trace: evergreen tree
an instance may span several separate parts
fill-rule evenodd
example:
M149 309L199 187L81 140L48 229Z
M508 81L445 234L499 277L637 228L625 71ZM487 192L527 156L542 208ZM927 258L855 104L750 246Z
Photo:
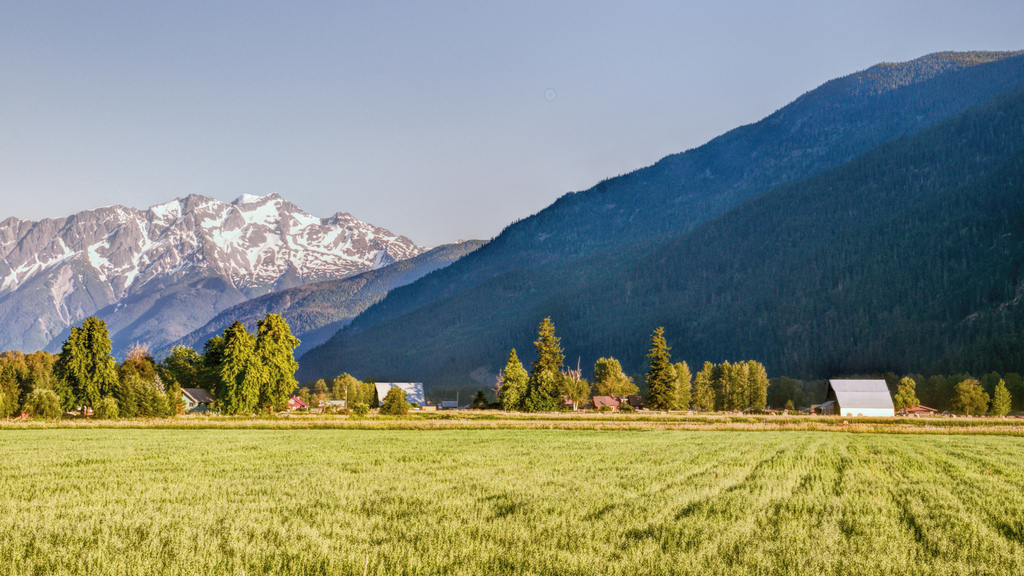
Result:
M739 374L737 368L727 360L722 363L714 366L714 377L716 393L716 406L718 410L725 411L729 411L736 410L738 406L742 404L744 394L739 381Z
M256 354L264 369L264 379L260 391L259 406L265 410L284 409L291 394L298 385L294 376L299 367L294 357L294 351L300 344L300 340L293 336L286 320L278 314L268 314L263 320L259 321L256 340Z
M767 405L768 389L770 382L764 365L756 361L752 360L747 362L748 366L748 375L747 406L763 410Z
M202 360L202 364L198 374L200 384L198 387L214 393L216 395L221 386L220 381L220 367L223 360L225 339L222 335L215 335L206 342L203 349Z
M954 388L953 396L950 401L950 406L953 411L960 414L973 415L981 415L985 413L988 407L989 399L988 395L982 388L978 380L971 378L967 378L957 384Z
M539 326L538 339L534 344L538 357L532 365L531 379L537 379L541 373L547 371L554 375L560 372L564 359L564 354L560 344L560 338L555 336L555 328L549 316L543 320Z
M638 389L631 378L624 374L619 361L613 358L599 358L594 367L594 381L595 395L620 397L638 394Z
M702 368L694 378L691 396L691 405L695 410L706 411L713 411L716 405L714 377L715 379L715 368L713 364L709 362L705 362Z
M216 392L218 411L227 414L251 414L257 408L263 383L267 381L267 371L256 352L256 338L248 333L241 322L235 321L224 333L221 357L216 373L218 377Z
M664 330L661 326L653 331L651 339L651 348L647 356L650 366L645 379L648 389L648 395L647 404L650 408L658 410L670 410L675 408L677 395L676 384L677 376L670 360L669 349L663 335Z
M562 402L558 384L559 377L564 357L559 338L555 336L553 323L550 318L546 318L540 323L538 339L534 344L538 357L533 364L528 384L524 408L529 411L554 411L562 408Z
M110 353L112 348L107 327L104 321L94 317L88 317L79 328L72 327L70 335L63 345L61 354L54 364L55 377L66 385L76 403L88 408L94 406L102 397L113 393L118 383L117 365Z
M681 410L689 410L691 398L692 378L690 370L686 362L675 363L674 367L677 377L675 406Z
M518 358L516 351L512 348L505 367L500 376L500 386L498 392L498 401L504 410L522 410L525 398L529 376Z
M184 346L175 346L170 353L161 363L158 369L159 374L167 385L173 384L181 388L203 388L201 373L203 365L203 357L192 348Z
M471 404L471 408L476 409L485 409L489 407L489 402L487 398L486 394L484 390L479 390L473 400Z
M902 377L899 382L897 391L893 398L894 406L896 410L901 410L909 407L918 406L920 403L916 395L916 383L911 377Z
M531 412L552 411L562 410L564 406L559 389L559 375L544 370L535 378L531 378L531 385L524 403L524 409Z
M1000 379L994 391L991 407L990 414L994 416L1004 416L1010 412L1011 408L1011 396L1007 388L1004 380Z

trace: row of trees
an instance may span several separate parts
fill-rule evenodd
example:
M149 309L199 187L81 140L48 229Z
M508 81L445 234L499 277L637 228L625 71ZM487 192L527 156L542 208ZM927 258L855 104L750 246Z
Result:
M368 408L376 402L376 394L373 380L360 381L346 372L330 380L320 379L313 384L312 390L305 387L299 389L298 394L299 398L310 405L318 404L330 400L343 400L347 408L359 411L362 407Z
M100 411L113 417L166 416L180 411L180 386L173 376L155 361L144 346L136 345L130 349L124 361L119 364L111 355L111 345L105 321L88 317L81 326L73 327L58 356L42 350L25 355L22 351L10 351L0 354L0 416L9 417L24 411L36 417L57 418L66 411L82 407Z
M959 414L970 415L981 415L1004 416L1012 410L1012 398L1004 379L999 379L990 397L979 380L972 378L966 378L956 384L949 402L950 410ZM910 377L903 377L900 381L893 399L894 407L898 410L922 404L916 396L917 381Z
M564 366L564 354L550 318L546 318L539 324L538 339L534 344L537 356L528 374L520 361L515 348L511 350L506 365L498 376L497 401L504 410L547 411L562 409L568 400L574 409L588 401L591 395L620 397L638 394L639 390L634 380L624 373L618 360L611 358L598 358L593 370L593 384L584 378L578 364L575 370ZM694 409L703 410L727 410L765 407L769 382L764 366L754 361L714 364L707 362L694 379L686 362L672 363L663 328L658 327L652 335L650 351L647 355L649 369L643 379L647 390L646 406L660 410Z
M106 323L95 317L88 318L79 326L73 326L58 356L44 351L27 354L11 350L0 355L0 417L13 416L25 410L34 416L56 418L66 411L78 409L105 418L130 417L164 417L182 412L181 388L201 388L213 392L217 399L215 409L223 414L245 414L284 408L297 383L293 377L298 367L293 354L300 341L291 334L287 323L281 315L271 314L259 321L256 335L249 334L243 324L236 322L206 343L202 355L189 347L175 347L167 358L158 364L144 345L132 345L123 362L118 363L112 355L112 345Z

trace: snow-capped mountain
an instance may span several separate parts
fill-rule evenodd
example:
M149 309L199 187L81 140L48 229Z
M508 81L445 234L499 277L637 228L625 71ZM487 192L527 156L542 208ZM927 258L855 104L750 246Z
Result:
M263 197L245 195L230 203L195 195L142 210L120 206L104 207L61 218L33 222L10 218L0 223L0 349L59 349L68 328L91 314L108 320L116 350L138 340L155 346L175 340L197 328L224 309L254 296L319 280L343 278L419 254L425 250L406 238L360 221L343 212L326 219L314 217L274 193Z

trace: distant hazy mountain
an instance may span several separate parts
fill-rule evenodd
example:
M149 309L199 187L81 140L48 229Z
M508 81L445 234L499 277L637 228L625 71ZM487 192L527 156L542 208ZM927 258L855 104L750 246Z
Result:
M665 258L658 248L690 235L693 230L770 191L843 165L886 143L915 134L1024 84L1024 57L1019 53L940 53L902 64L885 64L826 83L758 123L738 128L696 149L665 158L654 165L601 183L588 191L566 195L542 212L508 227L496 240L444 270L393 292L333 338L301 359L300 376L308 378L344 371L380 379L467 382L469 372L485 367L496 370L510 347L527 348L539 319L551 314L560 330L589 342L580 352L642 359L643 339L653 321L670 325L695 312L667 306L680 277L718 269L733 256L727 251L715 254L716 261L686 260L659 284L654 258ZM746 355L746 341L730 340L729 325L717 333L722 339L710 352ZM662 295L653 302L640 299L628 277L650 271L648 289ZM622 292L605 292L604 281L621 282ZM737 242L760 242L749 230ZM620 304L605 309L603 298L617 298ZM697 245L679 243L678 250L695 250ZM792 204L787 209L796 216L804 208ZM567 336L567 354L576 352ZM802 363L799 369L813 371L817 368ZM723 305L712 298L705 306Z
M275 194L262 197L243 196L231 203L194 195L142 210L119 206L84 211L69 217L29 221L9 218L0 224L0 349L58 349L68 328L91 314L107 320L117 351L137 340L158 347L192 332L224 309L255 296L316 281L350 276L420 254L423 250L408 239L341 213L327 219L315 218Z
M201 350L206 341L222 332L235 321L242 321L249 330L255 332L257 322L270 313L282 314L289 323L292 331L302 342L295 354L299 354L324 342L361 312L384 297L390 290L410 283L432 272L448 265L483 245L482 241L473 240L440 246L417 256L400 261L385 267L342 279L322 281L266 294L226 309L201 328L156 352L164 356L174 345L185 345Z

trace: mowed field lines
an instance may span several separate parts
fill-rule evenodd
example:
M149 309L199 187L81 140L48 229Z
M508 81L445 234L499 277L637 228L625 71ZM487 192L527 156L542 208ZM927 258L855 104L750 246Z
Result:
M0 430L0 574L362 574L434 574L959 574L1024 574L1024 437L887 435L816 432L748 432L476 430L410 431L336 430Z

